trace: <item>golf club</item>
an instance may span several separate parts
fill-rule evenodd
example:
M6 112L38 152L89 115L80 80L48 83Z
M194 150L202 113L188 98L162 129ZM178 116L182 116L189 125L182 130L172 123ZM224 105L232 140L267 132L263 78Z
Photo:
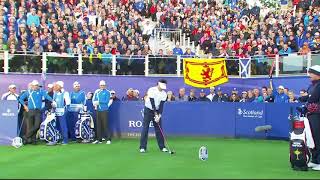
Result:
M172 149L170 148L166 139L163 132L159 122L157 123L160 130L162 136L164 140L165 144L169 151L168 150L169 154L175 154L175 151L174 150L170 150Z

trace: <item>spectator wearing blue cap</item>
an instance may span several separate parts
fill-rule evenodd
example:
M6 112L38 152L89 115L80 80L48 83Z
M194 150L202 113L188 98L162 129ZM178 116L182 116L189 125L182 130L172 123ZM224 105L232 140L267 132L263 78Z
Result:
M206 95L205 91L202 89L201 88L198 99L196 100L199 101L210 102L210 99L207 98Z

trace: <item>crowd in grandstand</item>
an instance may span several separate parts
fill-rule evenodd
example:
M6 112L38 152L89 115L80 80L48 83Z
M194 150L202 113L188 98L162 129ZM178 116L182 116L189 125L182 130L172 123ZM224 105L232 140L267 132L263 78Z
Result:
M316 0L306 0L294 1L298 4L295 12L291 9L279 12L271 11L265 15L261 13L261 8L257 6L250 7L242 0L224 0L223 4L219 1L210 0L206 1L197 1L187 0L183 2L178 0L162 1L128 0L113 1L101 0L28 0L15 1L11 0L1 0L0 7L0 33L2 37L0 41L0 50L8 50L12 53L19 51L30 52L38 54L45 51L72 54L82 53L86 56L107 57L113 54L138 55L155 54L159 52L152 52L149 46L148 41L153 29L152 21L156 22L161 28L180 28L196 45L200 44L203 53L218 56L233 56L244 57L258 55L274 56L274 54L286 54L294 52L299 52L303 54L320 49L319 25L320 3ZM179 45L171 50L161 50L165 54L193 55L195 53L188 49L184 53Z

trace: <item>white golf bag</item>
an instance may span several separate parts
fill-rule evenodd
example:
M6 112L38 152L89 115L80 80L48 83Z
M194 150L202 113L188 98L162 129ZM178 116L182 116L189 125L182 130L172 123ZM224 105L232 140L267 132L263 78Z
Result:
M79 112L79 116L75 126L75 134L76 138L89 141L94 139L94 132L93 127L94 129L94 124L93 119L89 112L87 112L87 110L86 106L84 106L83 110Z
M48 141L46 142L51 142L55 143L62 138L60 133L57 129L57 125L56 116L55 112L48 112L45 120L41 123L40 128L40 139L43 140Z
M312 136L308 119L305 117L294 117L292 124L292 131L290 134L290 159L291 167L295 170L301 171L305 171L309 170L307 165L310 159L311 153L310 155L309 148L314 148L315 146Z

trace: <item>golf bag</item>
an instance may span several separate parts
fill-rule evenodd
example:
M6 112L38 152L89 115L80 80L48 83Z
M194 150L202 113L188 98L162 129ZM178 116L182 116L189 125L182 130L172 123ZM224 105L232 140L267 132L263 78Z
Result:
M46 115L46 119L41 123L40 128L40 139L52 143L56 143L62 138L60 133L57 129L57 123L56 116L55 112L48 112Z
M306 129L310 128L308 123L309 123L307 118L303 117L292 117L292 131L290 134L290 160L291 166L294 170L301 171L305 171L309 170L307 165L310 159L310 152L308 147L312 146L312 142L310 141L312 138L312 136L310 140L309 134L312 131L306 131Z
M86 107L84 107L83 111L80 111L79 113L79 117L77 123L76 121L75 130L75 134L76 138L89 141L94 139L94 132L93 127L94 129L94 124L93 119L89 112L88 113Z

